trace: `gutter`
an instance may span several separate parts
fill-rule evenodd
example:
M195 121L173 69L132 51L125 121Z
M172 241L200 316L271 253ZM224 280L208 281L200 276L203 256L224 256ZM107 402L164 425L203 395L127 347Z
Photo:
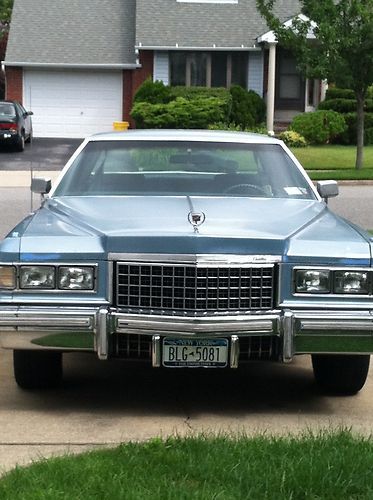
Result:
M30 62L16 62L2 61L1 64L2 68L9 67L21 67L61 69L101 69L106 70L133 69L137 69L143 67L137 63L111 64L86 64L64 63L52 63Z
M191 51L238 51L236 52L243 51L253 51L257 52L262 50L262 48L254 46L250 47L245 46L235 47L223 47L214 45L205 47L197 46L179 46L178 44L171 46L144 46L140 43L134 47L138 50L143 50L174 51L180 50Z

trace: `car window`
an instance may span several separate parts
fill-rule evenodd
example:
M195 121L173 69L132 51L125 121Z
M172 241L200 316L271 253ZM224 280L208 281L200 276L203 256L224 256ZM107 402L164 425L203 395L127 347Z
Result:
M179 195L273 197L296 198L311 198L315 197L306 179L280 145L195 142L137 141L95 141L87 144L66 173L55 192L54 196L89 195Z
M7 116L12 117L16 116L15 106L11 103L0 103L0 116Z

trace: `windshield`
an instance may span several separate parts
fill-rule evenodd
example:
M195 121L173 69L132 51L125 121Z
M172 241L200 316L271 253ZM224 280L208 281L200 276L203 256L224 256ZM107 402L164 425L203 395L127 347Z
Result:
M294 198L315 199L309 184L296 166L280 145L197 142L137 141L101 141L88 143L66 173L56 189L54 196L148 195L161 196L202 196Z
M16 116L16 113L14 105L10 103L0 103L0 116L12 117Z

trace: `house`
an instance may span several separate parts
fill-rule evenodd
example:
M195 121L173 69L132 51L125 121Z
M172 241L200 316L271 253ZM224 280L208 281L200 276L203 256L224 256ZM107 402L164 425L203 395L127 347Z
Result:
M319 82L304 80L297 70L293 56L281 48L256 9L255 0L151 0L42 0L15 0L5 62L7 98L18 100L34 113L34 135L46 137L81 137L100 131L111 130L113 121L129 120L133 97L140 84L148 77L173 85L227 86L238 84L255 91L266 99L268 112L267 127L272 132L275 122L287 122L298 112L315 109L321 97ZM277 13L284 22L299 13L299 3L295 0L281 0Z

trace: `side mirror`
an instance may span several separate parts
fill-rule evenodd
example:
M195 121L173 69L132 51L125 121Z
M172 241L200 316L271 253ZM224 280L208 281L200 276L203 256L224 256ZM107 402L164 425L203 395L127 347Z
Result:
M31 111L27 111L26 114L26 116L32 116L34 113Z
M43 195L44 195L50 192L52 186L51 181L50 179L44 178L33 178L31 184L31 190L33 193L37 193Z
M332 180L328 180L324 181L318 181L317 184L317 190L320 196L327 202L328 198L334 197L338 195L339 193L339 189L338 184L336 181Z

